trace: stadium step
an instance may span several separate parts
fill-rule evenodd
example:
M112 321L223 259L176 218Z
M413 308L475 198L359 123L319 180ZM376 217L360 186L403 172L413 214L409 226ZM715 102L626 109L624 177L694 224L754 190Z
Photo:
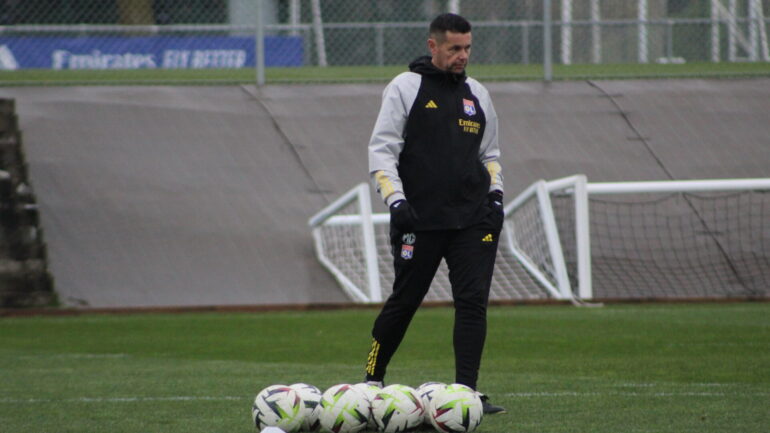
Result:
M28 170L24 155L15 108L15 101L11 99L0 99L0 308L36 307L56 304L56 296L53 290L53 279L48 270L46 245L43 240L43 232L40 226L39 211L34 194L28 180Z

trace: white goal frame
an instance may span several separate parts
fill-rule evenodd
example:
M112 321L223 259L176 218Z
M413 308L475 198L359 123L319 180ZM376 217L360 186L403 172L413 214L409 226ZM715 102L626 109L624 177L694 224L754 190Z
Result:
M511 224L508 231L508 245L522 263L557 299L590 300L594 298L592 282L589 207L589 196L648 193L722 192L756 190L770 190L770 178L692 180L674 181L604 182L588 182L585 175L580 174L550 181L540 180L530 186L505 207L506 217L513 215L528 201L533 199L537 200L552 265L550 272L544 271L541 263L537 263L519 244L515 226ZM574 204L575 233L577 264L577 287L572 287L567 270L553 207L550 198L555 193L562 193L573 196Z
M329 270L351 299L357 302L380 302L382 298L374 230L374 218L380 223L389 223L389 214L373 215L371 207L371 198L368 184L361 183L344 194L332 203L309 219L308 224L312 230L316 255L321 264ZM330 226L347 226L352 225L359 226L362 231L366 278L368 289L360 287L352 281L326 253L322 231L323 225ZM358 215L335 215L339 211L356 202L358 206Z
M540 293L524 297L517 290L504 291L502 297L498 294L497 299L550 299L570 301L575 304L594 299L591 261L591 239L589 215L589 198L604 195L703 192L722 192L755 190L770 191L770 178L623 182L588 182L585 175L580 174L550 181L537 180L505 206L505 221L498 253L498 268L502 262L514 260L528 273ZM369 303L382 302L389 287L383 287L383 272L392 272L389 260L378 257L378 248L374 225L388 225L389 213L372 213L370 185L362 182L309 219L308 224L312 230L316 255L320 263L327 268L354 302ZM551 198L555 195L567 196L574 201L574 235L576 258L575 274L570 277ZM355 277L341 267L348 259L337 260L327 252L328 246L322 230L335 227L356 228L355 253L351 255L358 263ZM530 221L535 218L534 230L519 221L524 214ZM537 237L537 248L531 248L533 235ZM387 246L379 245L380 256Z

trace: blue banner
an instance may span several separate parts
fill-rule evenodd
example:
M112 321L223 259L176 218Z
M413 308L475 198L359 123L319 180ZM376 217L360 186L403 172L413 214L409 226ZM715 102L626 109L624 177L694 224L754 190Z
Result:
M50 37L0 37L0 69L27 69L31 68L60 70L69 69L89 69L94 70L117 69L176 69L234 68L255 67L255 39L251 37L219 36L193 36L187 37L149 36L145 37L82 37L72 38ZM265 64L269 67L303 66L304 61L304 50L302 37L289 37L267 36L265 40Z

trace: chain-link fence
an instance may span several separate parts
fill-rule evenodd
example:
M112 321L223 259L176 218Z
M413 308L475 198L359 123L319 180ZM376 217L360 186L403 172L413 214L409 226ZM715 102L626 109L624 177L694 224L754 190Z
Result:
M770 23L770 0L281 0L0 0L0 70L0 82L8 84L35 81L199 82L204 83L265 81L270 82L371 81L387 80L419 55L427 54L427 26L432 18L445 11L460 13L473 23L473 51L469 73L482 79L654 76L688 76L770 74L767 28Z

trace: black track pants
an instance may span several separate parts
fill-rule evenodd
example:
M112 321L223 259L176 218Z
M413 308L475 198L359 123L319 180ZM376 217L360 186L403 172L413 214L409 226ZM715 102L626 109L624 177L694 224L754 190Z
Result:
M415 313L429 289L442 258L446 260L454 300L455 312L453 339L456 370L456 382L475 388L486 334L486 311L501 225L503 217L491 212L481 223L459 230L423 231L412 234L403 234L391 229L391 244L393 248L395 273L393 292L386 301L372 328L373 341L366 368L367 380L383 380L388 363L400 344Z

